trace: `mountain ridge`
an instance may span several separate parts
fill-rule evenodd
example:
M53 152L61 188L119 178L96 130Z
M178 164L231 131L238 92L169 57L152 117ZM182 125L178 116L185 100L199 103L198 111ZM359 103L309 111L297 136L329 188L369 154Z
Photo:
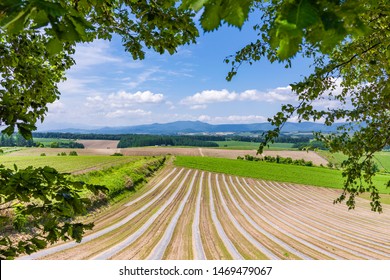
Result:
M150 134L173 135L181 134L224 133L239 133L261 131L266 131L272 129L272 125L268 123L232 124L211 124L199 121L175 121L177 122L163 123L157 123L141 125L113 127L108 126L100 128L93 129L71 128L51 130L39 131L38 132L65 132L85 134L89 133L98 134ZM285 133L298 132L311 132L315 131L330 132L336 132L336 126L325 126L327 125L311 122L303 122L299 123L287 122L281 131Z

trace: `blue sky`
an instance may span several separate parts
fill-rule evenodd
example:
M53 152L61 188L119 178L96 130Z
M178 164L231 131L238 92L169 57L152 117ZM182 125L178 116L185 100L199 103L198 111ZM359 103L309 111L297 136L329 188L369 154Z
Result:
M252 18L241 30L224 25L215 32L201 34L196 44L179 47L178 52L173 55L160 55L148 49L145 60L134 61L129 53L124 51L119 38L115 37L111 42L99 40L92 43L77 46L75 55L76 65L67 72L67 81L60 84L61 98L49 107L49 111L44 123L40 125L40 129L65 128L63 127L87 128L107 126L126 126L155 123L163 123L181 120L202 121L215 124L228 123L249 123L264 122L279 110L281 104L294 102L295 98L290 91L289 84L301 80L303 76L309 73L309 62L299 58L295 60L291 69L285 69L283 64L271 64L265 60L252 65L243 65L238 74L230 83L225 78L231 66L223 62L225 57L233 54L250 42L256 40L256 34L251 27L256 19Z

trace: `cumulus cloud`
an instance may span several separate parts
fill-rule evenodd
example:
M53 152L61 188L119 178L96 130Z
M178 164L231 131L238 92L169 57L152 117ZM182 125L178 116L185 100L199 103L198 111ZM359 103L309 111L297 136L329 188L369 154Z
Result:
M240 115L220 116L216 116L214 117L206 115L202 115L198 117L199 122L200 121L207 122L217 124L221 124L230 123L234 124L253 123L258 123L265 122L267 121L267 117L256 115Z
M156 94L150 91L138 91L135 93L128 93L124 91L119 91L121 92L110 94L108 97L108 101L117 102L120 104L139 103L137 104L146 103L160 103L162 102L164 98L163 94Z
M201 105L216 103L236 101L247 101L270 102L275 102L290 101L295 100L295 98L291 91L291 87L290 86L286 87L280 87L266 91L264 92L252 89L241 92L242 93L231 92L225 89L221 90L206 90L187 97L181 100L181 104L193 106L190 109L194 108L196 109Z
M192 96L187 97L181 101L181 104L194 106L195 105L201 105L210 103L214 103L227 102L237 100L237 94L234 92L229 92L228 90L224 89L222 90L207 90L197 93Z
M64 112L65 104L60 101L56 100L55 102L48 104L48 112L51 114L61 113Z
M135 105L144 104L158 104L164 101L164 94L156 94L150 91L142 91L144 92L139 91L135 93L130 93L123 91L118 91L120 92L110 94L108 97L103 97L100 95L91 96L87 97L85 105L89 107L94 107L99 108L108 106L112 108L123 108L130 107Z
M152 112L150 111L145 111L141 109L137 109L135 110L117 110L106 114L106 117L110 118L129 117L139 116L139 117L143 116L147 116L152 114Z

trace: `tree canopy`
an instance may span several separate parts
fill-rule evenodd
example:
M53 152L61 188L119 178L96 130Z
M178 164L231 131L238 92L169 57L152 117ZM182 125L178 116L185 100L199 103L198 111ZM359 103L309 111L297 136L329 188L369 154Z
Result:
M390 7L387 0L369 0L365 1L345 0L240 0L160 0L1 0L0 7L0 125L7 127L2 131L11 135L16 127L22 135L29 139L38 119L43 121L47 110L47 104L55 101L60 95L57 84L66 78L64 72L75 63L72 57L77 43L90 42L96 39L110 39L115 34L121 36L124 48L136 59L144 59L146 47L161 53L167 52L173 54L178 46L194 42L198 34L194 19L196 13L200 13L200 23L204 31L215 31L223 22L240 28L245 22L251 12L260 11L260 16L254 28L258 33L258 39L224 60L233 67L227 76L228 81L234 77L243 63L251 64L261 59L282 63L287 67L291 66L296 55L312 58L314 73L291 85L299 101L298 105L288 104L282 106L281 111L268 120L276 127L265 135L265 141L259 146L259 152L279 135L284 123L294 115L300 120L322 120L329 126L340 120L346 122L337 133L325 135L317 133L316 137L325 142L332 152L342 152L349 157L342 164L345 181L343 193L335 202L345 201L350 208L354 208L356 195L366 191L370 191L372 211L382 211L378 192L371 179L375 174L373 159L375 153L390 144L390 92L388 79L390 70ZM53 170L11 170L1 167L0 206L15 200L26 203L28 198L16 182L25 178L48 187L48 195L36 194L45 203L54 199L64 204L69 197L76 197L71 190L61 191L51 194L54 185L64 186L71 185ZM44 237L51 242L67 234L77 239L79 230L65 228L58 232L50 233ZM43 214L42 210L35 210L11 204L18 218L18 213ZM339 105L325 110L318 109L315 103L319 101L333 101ZM41 240L32 239L27 253L47 245ZM12 255L18 255L26 244L21 243L16 247L11 247ZM80 211L58 208L65 213L63 218ZM10 240L2 238L0 246L12 245ZM16 227L26 222L15 219ZM78 208L77 199L72 206Z
M388 78L390 73L390 7L387 0L379 0L357 1L353 0L278 0L262 1L186 0L182 4L197 10L204 8L201 19L202 28L207 31L212 31L218 28L223 22L240 27L247 18L251 11L261 11L261 17L254 28L258 33L258 40L249 44L232 56L225 59L232 67L227 76L228 81L233 78L243 63L251 64L261 59L267 59L272 62L284 63L286 68L290 67L294 57L298 55L312 59L314 72L291 86L299 101L298 105L285 104L275 116L268 120L276 127L265 134L265 141L259 146L260 154L264 147L278 136L285 122L294 115L300 121L323 121L327 126L341 121L347 123L339 127L338 133L325 135L317 132L316 137L327 145L331 152L341 152L349 157L342 164L344 179L344 192L335 202L345 201L349 208L354 208L356 196L366 191L371 193L371 207L373 211L382 211L378 192L371 179L375 174L374 161L375 153L381 150L390 143L390 95ZM331 101L334 105L326 109L319 109L316 103ZM390 180L386 185L390 187Z

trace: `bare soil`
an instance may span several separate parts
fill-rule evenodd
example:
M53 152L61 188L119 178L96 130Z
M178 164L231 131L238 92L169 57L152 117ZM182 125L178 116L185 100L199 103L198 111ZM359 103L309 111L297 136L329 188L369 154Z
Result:
M232 244L243 258L250 259L265 259L271 255L275 259L368 259L390 260L390 205L383 205L384 212L380 214L371 212L369 203L365 200L356 197L356 209L349 212L345 205L333 205L333 200L340 194L339 190L328 189L295 184L280 183L184 169L178 176L181 169L168 166L138 195L133 197L134 203L110 209L96 218L96 227L93 232L113 227L101 236L69 249L46 255L45 259L92 259L108 251L114 253L106 258L113 259L147 259L156 249L162 237L170 236L168 246L164 248L164 259L189 259L194 258L192 223L195 213L196 198L199 190L198 184L202 181L202 188L199 223L199 232L204 250L207 259L232 259L233 255L228 247ZM213 221L213 210L220 223L225 235L221 235L221 231ZM139 231L139 236L129 243L123 242ZM166 234L170 224L175 226L172 236ZM132 218L121 224L122 219L133 214ZM177 221L173 218L178 212L180 215ZM196 180L189 194L192 180ZM161 187L153 188L162 181ZM209 197L213 198L213 208ZM269 251L265 255L264 247ZM148 202L154 202L145 207ZM162 192L161 198L157 196Z

